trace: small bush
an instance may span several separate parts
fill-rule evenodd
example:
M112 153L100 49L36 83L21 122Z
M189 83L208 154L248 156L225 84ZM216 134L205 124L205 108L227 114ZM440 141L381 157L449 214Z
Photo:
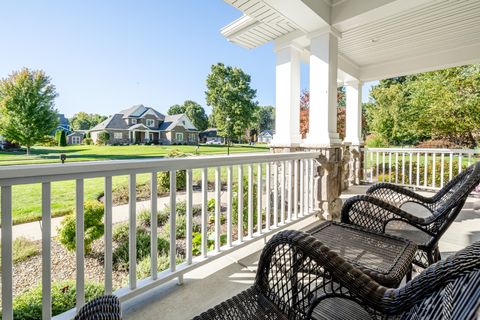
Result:
M375 148L388 147L388 141L379 135L372 134L368 136L367 137L365 143L367 147L371 148Z
M158 180L158 190L161 192L168 192L170 189L170 172L160 172L157 174ZM180 170L176 172L176 190L184 190L186 185L186 170ZM168 158L180 158L185 157L188 155L177 150L169 151Z
M149 210L142 210L137 216L137 221L140 226L145 227L150 227L151 225L151 218L150 214L151 214Z
M128 242L129 236L129 227L128 223L124 222L117 225L113 228L112 238L113 240L114 241L119 243L124 242Z
M248 225L248 178L244 176L242 195L243 193L243 213L242 217L243 223L243 229L247 231ZM232 205L232 222L234 225L238 225L238 183L233 184L233 192L234 190ZM255 182L252 184L253 188L252 194L253 198L253 204L255 205L257 202L257 185ZM257 210L253 210L253 217L254 225L257 220Z
M26 292L15 297L13 304L14 314L14 320L23 320L42 319L42 290L41 285L26 291ZM76 286L74 281L52 282L52 315L55 316L76 307ZM87 283L85 285L85 298L87 302L99 296L103 295L104 291L103 286L97 283Z
M94 143L93 139L88 137L84 139L83 138L82 144L87 145L93 145Z
M98 132L97 140L97 144L101 145L105 145L109 142L110 136L109 132L103 131L99 133Z
M201 233L197 232L194 232L192 238L192 254L195 256L201 254L201 245L202 237ZM212 233L207 236L207 247L209 251L213 250L215 247L214 234ZM227 236L224 234L220 236L220 244L222 245L226 244Z
M179 239L184 239L186 236L186 216L178 216L177 214L176 221L176 238ZM166 238L169 238L170 232L170 224L166 223L163 228L161 232L161 235ZM193 221L192 222L192 231L193 233L198 232L200 231L201 227L197 222Z
M136 275L137 275L137 279L143 279L148 277L151 276L151 257L147 256L137 264ZM168 255L159 255L157 258L157 271L160 272L165 270L169 268L170 266L170 259ZM177 256L176 259L176 264L180 264L185 260L181 257Z
M103 204L97 201L87 201L84 206L84 216L85 234L84 238L85 250L88 254L90 252L92 243L103 235L104 231L104 226L103 219L104 209ZM67 215L62 221L58 231L59 240L67 250L74 251L76 247L76 219L75 215Z

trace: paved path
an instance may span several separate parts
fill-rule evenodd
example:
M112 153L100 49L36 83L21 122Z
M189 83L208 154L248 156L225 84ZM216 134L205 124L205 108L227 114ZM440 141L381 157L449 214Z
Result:
M33 240L41 240L42 236L42 225L41 221L36 221L34 222L26 223L13 226L13 238L24 237ZM112 209L112 219L113 223L116 223L128 220L128 204L124 205L114 206ZM52 224L52 237L57 236L57 229L64 217L52 218L51 226ZM160 212L164 207L169 205L169 197L158 197L157 207ZM150 200L146 201L141 201L137 202L137 214L146 209L149 210L150 206ZM201 205L201 192L199 191L193 193L193 205ZM177 193L177 201L184 201L186 197L185 193ZM226 202L226 192L222 190L222 202ZM214 192L208 192L208 199L214 198Z

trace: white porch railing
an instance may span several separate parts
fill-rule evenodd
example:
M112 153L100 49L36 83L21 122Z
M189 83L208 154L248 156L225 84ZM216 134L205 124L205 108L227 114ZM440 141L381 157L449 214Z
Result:
M1 208L2 318L6 320L13 319L12 228L12 185L42 183L42 265L43 319L51 319L51 183L57 181L76 180L76 303L78 309L85 303L84 200L84 178L104 177L104 215L105 227L104 278L105 294L112 294L112 176L129 175L129 285L114 292L123 302L177 277L181 283L183 274L205 263L248 244L257 238L265 236L311 215L314 211L314 175L318 153L298 152L286 153L245 154L232 156L217 156L148 160L107 161L48 165L31 165L0 168ZM144 279L136 279L136 174L151 173L151 220L153 225L151 229L151 277ZM169 252L170 269L157 273L157 229L155 224L157 209L157 172L170 171L170 248ZM184 264L176 264L176 172L180 170L186 170L186 255ZM195 169L201 169L201 231L202 239L200 256L193 256L192 251L192 176ZM207 209L208 169L215 171L214 250L208 251L207 241L208 215ZM226 167L227 173L226 245L221 246L221 194L222 180L221 167ZM238 212L232 212L233 182L237 181L239 190L243 190L244 166L248 172L248 203L243 204L243 194L238 192ZM232 215L238 215L238 238L233 242ZM248 209L247 236L243 234L243 211L245 205ZM257 170L257 204L253 203L254 174ZM58 317L71 318L77 310L73 309ZM234 166L238 167L238 177L233 176ZM254 210L258 210L257 221L253 221Z
M364 179L369 182L388 182L410 187L433 190L437 190L441 188L450 180L464 169L479 160L480 155L480 151L471 149L441 149L399 148L364 148Z

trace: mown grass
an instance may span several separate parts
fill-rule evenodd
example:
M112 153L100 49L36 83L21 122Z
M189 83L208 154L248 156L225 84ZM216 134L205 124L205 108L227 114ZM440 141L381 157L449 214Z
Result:
M5 153L0 153L0 165L25 164L40 163L36 161L58 162L58 154L66 153L69 161L132 159L163 157L173 150L178 150L182 152L195 154L196 146L71 146L63 148L32 148L33 156L27 156L23 154ZM31 184L29 185L15 185L12 189L13 224L17 224L40 220L42 215L41 208L41 184ZM51 186L51 206L52 216L61 216L72 213L75 207L75 180L53 182ZM103 195L104 187L104 178L84 179L84 201L97 199ZM198 150L200 155L215 154L226 154L226 146L200 146ZM230 148L230 153L269 151L265 146L235 146ZM114 190L128 184L128 176L117 176L112 178L112 186ZM137 185L149 183L150 179L150 174L137 174ZM193 175L194 182L201 179L201 170L194 170ZM213 183L215 174L213 170L208 170L208 180ZM226 168L221 169L222 180L226 181ZM233 176L236 177L237 172L235 167ZM245 167L244 173L248 172Z

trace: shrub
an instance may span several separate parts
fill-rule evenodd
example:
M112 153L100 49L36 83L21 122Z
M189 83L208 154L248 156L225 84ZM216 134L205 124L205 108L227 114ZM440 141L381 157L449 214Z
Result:
M12 249L12 255L13 263L18 263L24 261L33 256L39 254L40 250L39 245L33 241L27 239L23 237L20 237L13 240ZM0 262L1 260L1 251L0 253Z
M151 211L143 209L137 216L137 221L140 226L145 227L150 227L151 225L151 221L150 212Z
M151 276L151 257L147 256L138 263L136 271L137 279L143 279L148 277ZM159 255L157 258L157 271L160 272L165 270L169 268L170 266L170 259L168 255ZM176 258L176 264L181 264L184 260L182 257L178 256Z
M195 256L201 254L201 243L202 237L201 233L197 232L194 232L192 236L192 254ZM214 236L216 236L212 233L207 236L207 247L209 251L214 249L215 245ZM222 245L226 244L227 239L225 234L220 235L220 244Z
M59 145L60 147L64 147L68 145L67 144L66 132L62 130L60 136L59 141Z
M186 216L177 215L176 220L176 238L179 239L184 239L186 236ZM170 232L170 223L166 223L163 228L160 234L164 237L169 238ZM192 222L192 232L199 232L201 228L201 227L197 222L193 221Z
M365 143L367 147L374 148L388 147L388 141L384 138L376 134L371 134L367 136Z
M14 319L23 320L42 319L42 289L40 285L27 291L26 292L15 297L13 304L14 314ZM71 309L75 307L76 303L76 287L74 281L61 281L59 282L53 282L51 290L52 294L52 315L55 316ZM99 296L103 295L104 291L102 284L87 282L85 285L85 298L87 302Z
M85 145L93 145L94 143L92 138L88 137L84 139L83 139L82 143Z
M245 231L248 227L248 178L244 176L243 181L243 190L241 191L243 195L243 205L244 203L243 210L243 228ZM232 222L234 225L238 225L238 183L233 184L233 192L234 190L232 205ZM252 193L254 206L258 203L257 202L257 185L255 181L252 185L253 187L253 191ZM253 213L253 220L255 225L257 218L257 211L254 207Z
M103 204L97 201L87 201L84 206L84 216L85 234L84 238L85 250L88 254L90 252L92 243L103 235L104 231L104 226L103 219L104 209ZM75 215L68 215L63 219L59 228L58 229L59 240L67 250L73 251L76 247L76 239L75 235L76 229L76 219Z
M108 142L110 138L110 134L108 132L104 131L103 131L99 133L98 132L97 140L97 144L102 145L106 145Z
M128 229L126 235L126 241L124 232L125 228L122 228L122 233L117 234L117 239L121 239L122 241L114 240L119 243L118 247L114 250L113 255L113 263L117 269L123 269L128 270L129 262L129 252ZM143 259L150 254L150 233L146 230L142 228L137 228L136 237L136 248L137 262ZM169 250L169 241L161 237L157 237L157 242L158 254L168 254Z
M129 236L129 227L128 223L124 222L124 223L117 224L113 229L112 237L113 241L120 243L123 242L128 242Z
M170 172L160 172L157 174L158 180L158 190L161 192L168 192L170 189ZM184 190L186 185L186 170L180 170L176 172L176 190ZM188 155L175 149L169 152L168 157L171 158L180 158L185 157Z

